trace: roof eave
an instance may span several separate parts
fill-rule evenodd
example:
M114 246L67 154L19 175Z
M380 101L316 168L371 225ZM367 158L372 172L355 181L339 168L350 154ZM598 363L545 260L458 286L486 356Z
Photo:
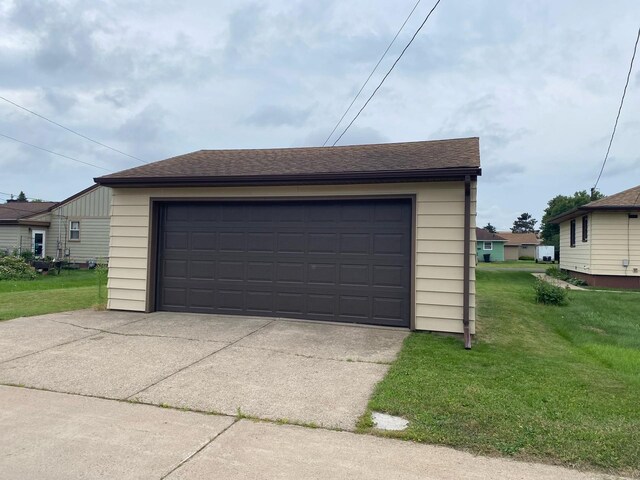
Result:
M462 180L468 175L474 177L481 176L481 168L477 167L459 168L431 170L395 171L363 172L337 172L313 174L273 175L222 176L156 177L130 177L122 178L98 177L93 179L97 184L105 186L135 187L142 186L240 186L310 184L332 184L400 182Z
M559 224L590 212L597 211L640 211L640 204L635 205L604 206L584 206L578 207L551 218L546 222L553 224Z

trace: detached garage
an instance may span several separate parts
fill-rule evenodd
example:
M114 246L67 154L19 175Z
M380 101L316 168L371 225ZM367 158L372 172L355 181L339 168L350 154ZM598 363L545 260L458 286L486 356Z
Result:
M474 334L475 328L475 190L480 169L478 138L357 146L254 150L202 150L94 179L98 183L112 188L108 309L118 310L187 312L277 317L377 325L436 331Z

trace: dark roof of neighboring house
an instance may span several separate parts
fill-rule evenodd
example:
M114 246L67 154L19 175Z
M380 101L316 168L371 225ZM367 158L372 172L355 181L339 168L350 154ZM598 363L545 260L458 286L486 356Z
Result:
M230 185L320 183L346 183L372 181L406 181L436 178L456 178L480 175L479 139L475 137L461 139L332 147L313 147L243 150L203 150L171 158L96 178L97 183L103 185Z
M505 246L533 245L537 245L540 244L540 241L535 233L523 233L501 232L497 232L501 237L505 238L507 242Z
M56 202L13 202L6 204L0 204L0 223L19 223L19 220L38 214L46 212L50 208L58 204Z
M591 211L601 210L624 211L633 211L640 210L640 185L639 185L623 191L591 202L558 215L548 220L549 223L557 224L584 214Z
M476 231L476 239L480 241L496 241L500 242L501 241L506 242L506 239L483 228L478 228L477 226Z

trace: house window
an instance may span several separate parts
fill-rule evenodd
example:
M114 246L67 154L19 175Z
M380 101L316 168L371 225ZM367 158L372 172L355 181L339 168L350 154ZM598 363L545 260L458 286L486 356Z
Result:
M576 223L575 219L570 221L570 247L575 247L576 241Z
M583 216L582 219L582 242L587 242L588 240L588 216Z
M486 250L492 250L492 242L484 242L483 245L483 249Z
M80 240L80 222L78 221L72 221L70 222L69 233L69 239L72 240Z

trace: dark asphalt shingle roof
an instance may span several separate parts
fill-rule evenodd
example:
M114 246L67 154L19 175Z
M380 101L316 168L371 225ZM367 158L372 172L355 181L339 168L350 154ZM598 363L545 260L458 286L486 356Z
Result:
M380 144L331 147L312 147L242 150L202 150L103 176L95 179L99 184L116 184L120 182L170 180L174 182L191 179L210 179L214 180L260 178L264 179L286 177L291 178L320 176L329 174L340 175L394 172L409 174L413 172L442 172L475 169L480 175L479 138Z
M506 242L506 239L483 228L476 227L476 239L480 241L502 241Z
M5 204L0 204L0 220L15 220L47 211L51 207L57 204L57 202L13 202Z

